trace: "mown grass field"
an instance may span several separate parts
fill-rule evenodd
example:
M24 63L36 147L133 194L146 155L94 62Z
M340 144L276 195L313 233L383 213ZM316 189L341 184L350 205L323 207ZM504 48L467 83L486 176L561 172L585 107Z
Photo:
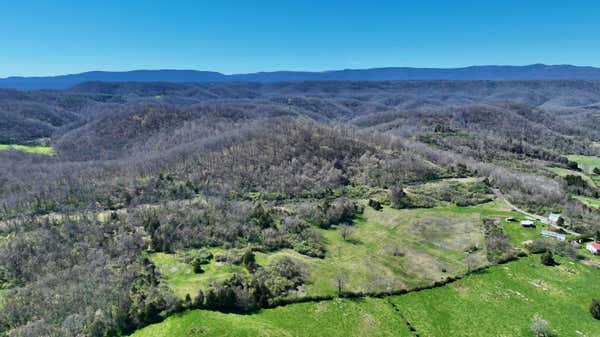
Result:
M272 309L265 309L256 314L249 315L227 314L203 310L190 311L170 317L165 321L137 331L131 337L197 337L201 336L270 337L285 337L290 336L305 337L338 336L342 337L383 336L392 336L405 337L412 336L405 323L392 306L386 299L363 298L354 300L338 299L316 303L300 303Z
M542 238L540 232L543 230L549 230L548 226L539 221L534 221L536 228L523 228L520 223L521 220L531 220L531 218L520 213L514 212L510 215L515 218L516 221L508 222L505 218L501 220L501 225L503 226L504 230L509 236L512 244L517 245L521 245L525 241Z
M23 151L24 152L40 154L45 155L53 155L54 153L52 147L40 146L21 145L13 144L0 144L0 151L11 150Z
M469 275L461 280L443 287L397 296L393 300L407 319L421 336L441 337L452 336L533 336L530 328L532 316L537 313L547 320L559 336L600 336L600 321L592 319L588 309L593 298L600 298L600 270L582 264L576 261L559 258L560 266L548 267L541 265L539 256L531 256L507 264L495 266L481 272Z

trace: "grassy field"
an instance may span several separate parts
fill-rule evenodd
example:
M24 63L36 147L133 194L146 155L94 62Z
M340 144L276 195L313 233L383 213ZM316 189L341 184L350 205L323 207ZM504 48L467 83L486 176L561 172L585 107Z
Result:
M600 187L600 175L593 174L593 169L600 166L600 157L575 155L571 155L573 156L568 156L569 160L577 162L579 167L588 175L589 175L596 185Z
M596 167L600 167L600 157L589 156L575 155L570 155L572 156L568 156L568 159L577 163L580 168L588 174L591 174L593 169Z
M532 219L524 215L514 212L511 216L517 220L513 222L506 221L506 219L502 219L501 224L503 226L504 230L510 237L512 244L519 245L528 240L532 240L537 238L541 238L540 232L543 230L549 230L548 226L544 224L539 221L534 221L536 228L523 228L520 224L520 220Z
M593 174L593 169L600 166L600 157L576 155L572 155L567 157L568 159L577 163L584 173L560 168L547 168L551 171L563 177L569 174L582 176L591 186L600 186L600 175ZM600 208L600 200L594 198L579 196L573 196L590 207L595 208Z
M403 314L421 336L532 336L530 329L532 315L539 313L560 336L600 336L600 321L594 320L589 313L588 308L592 298L600 298L600 270L592 268L571 260L559 259L560 266L547 267L540 264L538 256L531 256L508 264L495 266L479 273L472 274L455 283L439 288L398 296L393 299Z
M184 254L181 253L177 254L155 253L150 255L150 259L158 268L162 278L166 282L176 295L182 298L188 293L193 299L200 289L206 290L211 282L225 280L235 273L248 273L244 267L226 264L217 263L214 259L208 264L201 267L206 271L201 274L195 274L190 264L184 262ZM213 255L223 251L218 249L212 249Z
M32 153L47 155L53 155L54 153L52 147L40 146L19 145L13 144L0 144L0 151L7 150L16 150L25 152Z
M540 255L535 255L478 272L443 287L381 299L341 300L293 304L248 315L226 314L202 310L191 311L170 317L164 322L150 326L135 333L132 337L229 336L410 336L405 319L423 336L530 336L531 317L538 312L562 336L600 336L600 322L592 319L587 310L592 298L600 298L600 270L578 262L557 257L560 266L546 267L539 263ZM353 234L350 240L344 240L336 229L322 231L329 251L324 259L306 257L292 250L284 250L268 254L256 253L258 264L266 265L281 256L289 256L303 263L310 272L310 280L300 292L310 295L335 295L334 275L341 274L347 278L346 291L369 292L409 288L465 272L465 249L478 246L478 263L486 265L481 218L497 218L516 245L524 241L540 237L539 232L547 227L538 222L535 229L522 228L518 221L528 217L511 210L501 199L489 203L468 207L447 206L428 209L413 209L397 210L386 207L380 212L366 207L364 215L355 221ZM190 265L183 263L185 253L173 254L156 253L151 256L166 281L180 297L206 287L212 280L225 278L235 272L247 273L244 268L228 265L216 265L214 259L203 274L192 274ZM506 217L515 217L516 222L507 222ZM396 306L398 312L388 303L390 299ZM214 250L215 255L224 250Z
M581 201L588 206L594 208L600 209L600 199L588 197L580 196L575 196L573 197Z
M367 298L355 300L337 299L316 303L303 303L263 310L256 314L248 315L227 314L202 310L195 310L172 316L165 321L140 330L131 337L261 336L412 336L403 319L407 319L420 336L442 337L449 336L532 336L530 329L531 319L535 313L541 315L560 336L581 336L600 337L600 321L594 320L587 310L592 298L600 297L600 270L567 259L557 258L560 265L553 267L541 266L539 254L474 273L460 280L442 287L380 299ZM387 301L395 303L398 313Z
M340 274L347 279L345 290L355 292L378 292L412 288L466 272L466 251L477 246L477 250L473 255L476 264L482 265L487 264L481 220L484 216L502 219L513 214L502 201L494 201L489 203L467 207L447 206L428 209L408 209L398 210L387 207L378 212L366 206L365 212L354 224L354 231L349 240L344 240L336 228L321 231L326 241L327 251L325 258L312 258L287 249L268 254L256 252L257 264L265 266L281 256L290 256L305 265L309 272L309 282L303 286L298 295L331 295L337 293L333 278ZM186 293L195 294L198 289L205 289L212 280L224 279L234 272L246 272L244 268L228 265L216 265L213 260L204 274L192 274L191 266L182 262L182 254L168 254L160 253L152 255L151 259L158 267L165 281L182 298ZM519 242L540 234L534 230L528 230L527 234L518 237Z
M590 176L584 173L567 169L563 168L555 167L549 167L548 170L556 174L561 177L566 177L564 176L570 175L581 176L589 185L593 187L598 186L599 183L600 185L600 179L597 178L597 176L590 177Z
M265 265L280 255L288 255L300 261L307 266L310 273L310 282L303 288L307 294L313 295L336 294L333 280L335 275L345 275L348 281L345 289L354 292L372 292L408 289L464 272L466 267L465 261L467 249L478 246L479 250L475 255L479 264L487 263L485 256L481 220L483 216L492 215L501 216L503 212L498 210L503 205L496 202L486 204L470 207L447 206L428 209L415 209L397 210L386 207L379 212L367 207L362 218L356 221L351 240L344 241L336 230L326 230L322 232L327 241L328 252L324 259L306 257L290 250L286 250L269 254L257 254L257 263Z
M290 305L273 309L267 309L252 315L227 314L202 310L189 311L169 318L164 322L150 326L133 334L132 337L177 337L222 336L250 337L261 336L283 337L290 336L306 337L335 336L351 337L374 336L392 336L405 337L412 336L404 322L388 301L384 299L367 299L347 300L338 299L317 303L303 303Z

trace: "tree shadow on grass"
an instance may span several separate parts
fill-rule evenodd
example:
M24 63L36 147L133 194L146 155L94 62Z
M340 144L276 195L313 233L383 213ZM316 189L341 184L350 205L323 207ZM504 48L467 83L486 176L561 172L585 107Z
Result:
M362 244L363 242L362 240L354 238L348 238L344 241L346 242L354 245Z

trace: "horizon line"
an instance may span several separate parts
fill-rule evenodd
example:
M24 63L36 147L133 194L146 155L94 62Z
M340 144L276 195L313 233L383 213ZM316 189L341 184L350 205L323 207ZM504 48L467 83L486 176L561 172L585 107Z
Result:
M567 66L581 68L591 68L600 69L600 66L588 65L579 65L566 63L561 64L529 63L527 64L476 64L463 66L447 67L440 67L430 66L426 67L412 66L387 66L359 68L343 68L324 70L271 70L248 72L234 72L230 73L213 70L209 70L177 68L144 68L125 70L90 70L78 72L63 73L48 75L11 75L0 78L0 80L30 78L44 78L53 77L74 76L93 73L124 73L150 71L179 71L202 72L213 73L226 76L257 74L268 73L280 73L284 72L295 73L316 73L314 74L347 71L362 71L388 69L399 69L444 70L456 70L481 67L526 67L537 66L554 67Z

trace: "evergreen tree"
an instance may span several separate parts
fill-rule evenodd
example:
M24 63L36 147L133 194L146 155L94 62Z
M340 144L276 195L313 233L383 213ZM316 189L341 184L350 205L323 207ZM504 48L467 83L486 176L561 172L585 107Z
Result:
M252 250L249 249L243 254L242 259L242 264L251 272L255 271L256 267L256 262L255 255L252 251Z
M193 271L194 273L199 274L204 273L204 271L202 267L202 260L198 258L195 258L192 263Z
M198 292L194 300L193 305L194 308L199 309L204 307L204 294L202 290L198 290Z
M548 251L544 253L541 258L541 262L543 265L550 266L554 266L556 263L555 259L554 261L553 253L550 251Z
M590 312L593 317L598 320L600 320L600 300L598 299L594 299L591 304L590 307Z

